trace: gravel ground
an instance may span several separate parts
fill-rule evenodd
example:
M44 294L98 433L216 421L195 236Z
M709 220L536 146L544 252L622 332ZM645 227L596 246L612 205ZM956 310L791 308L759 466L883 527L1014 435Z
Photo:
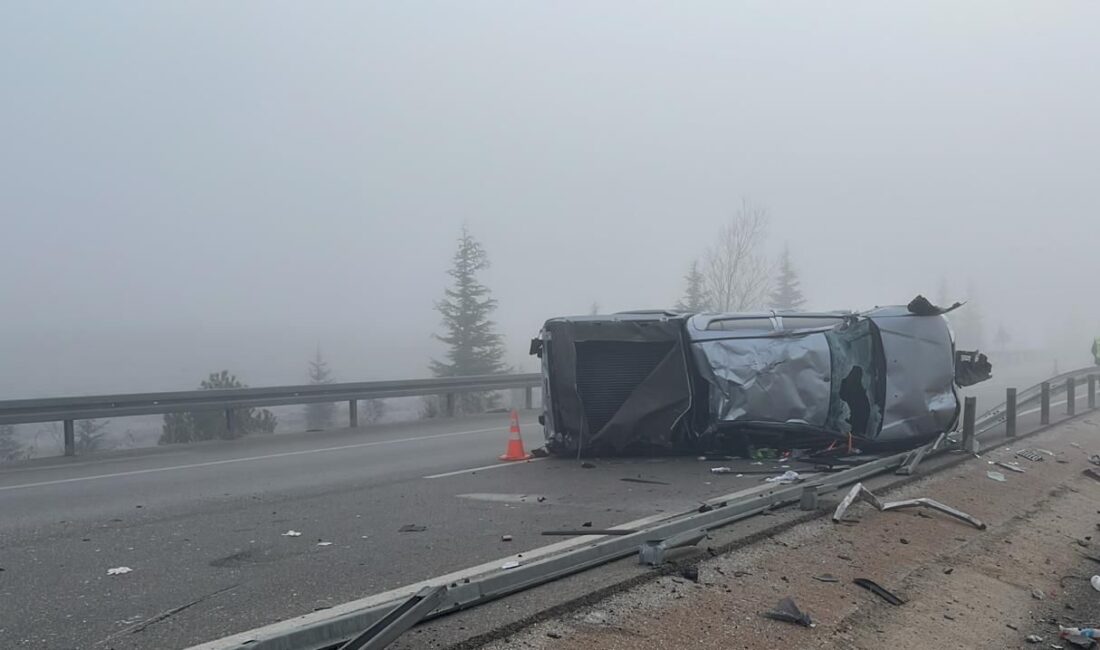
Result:
M1011 461L1014 455L1005 447L890 494L889 499L928 496L978 517L989 526L983 531L938 513L910 511L880 513L861 503L849 510L859 521L837 525L826 519L806 523L747 548L698 563L698 582L674 574L609 598L590 607L538 624L487 648L697 648L746 649L787 647L924 649L929 648L1055 647L1067 645L1058 638L1058 626L1100 623L1100 596L1086 581L1100 566L1085 557L1100 554L1100 482L1081 475L1090 453L1100 452L1100 427L1089 418L1059 426L1020 445L1053 451L1043 462L1018 461L1027 473L1020 474L987 464L994 460ZM787 595L813 617L816 627L808 628L763 618L761 614ZM895 607L851 583L853 578L870 578L907 601ZM986 477L990 469L1005 474L1005 483ZM1028 634L1043 637L1039 645L1025 642ZM816 580L830 573L838 582ZM835 507L836 498L822 507Z

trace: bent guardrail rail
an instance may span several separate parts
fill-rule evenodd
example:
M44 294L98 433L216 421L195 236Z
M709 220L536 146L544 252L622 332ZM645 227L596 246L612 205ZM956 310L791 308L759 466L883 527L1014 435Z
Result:
M352 427L358 426L357 406L358 400L400 397L437 395L445 396L445 411L453 415L454 396L461 393L525 388L525 401L528 408L532 407L532 389L541 386L541 374L531 373L423 379L230 389L67 397L0 401L0 425L63 421L65 437L65 455L74 455L73 424L75 420L198 411L225 411L227 416L237 409L257 407L347 401L349 405L349 421Z

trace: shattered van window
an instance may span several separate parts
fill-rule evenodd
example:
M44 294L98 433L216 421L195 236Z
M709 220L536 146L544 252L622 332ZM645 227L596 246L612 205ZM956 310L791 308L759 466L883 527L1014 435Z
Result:
M883 407L877 389L883 373L883 361L877 353L874 326L870 321L863 320L844 327L837 328L825 334L830 349L831 361L831 397L826 428L842 433L851 433L857 437L875 438L881 425Z

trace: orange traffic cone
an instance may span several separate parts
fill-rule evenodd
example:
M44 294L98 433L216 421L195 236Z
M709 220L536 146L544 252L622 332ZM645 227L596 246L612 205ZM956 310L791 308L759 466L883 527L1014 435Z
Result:
M521 436L518 418L518 412L514 409L511 414L509 437L505 454L499 457L501 461L517 461L530 459L532 456L526 453Z

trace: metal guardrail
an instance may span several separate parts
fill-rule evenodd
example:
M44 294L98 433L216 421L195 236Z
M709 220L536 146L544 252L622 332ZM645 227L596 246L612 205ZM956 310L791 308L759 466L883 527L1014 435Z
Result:
M0 425L62 421L65 425L65 455L74 455L73 424L74 420L200 411L225 411L230 422L229 414L236 409L257 407L347 401L349 405L349 423L353 427L358 425L358 400L415 396L440 395L445 397L444 409L449 415L454 413L454 396L461 393L525 388L525 401L528 408L532 406L532 389L542 385L541 374L531 373L406 380L209 390L68 397L0 401Z
M359 636L361 644L350 647L372 650L385 647L397 634L418 622L471 607L640 552L644 544L707 532L780 506L809 501L816 503L816 497L894 469L898 474L909 475L924 457L945 450L946 432L932 442L912 450L891 455L840 472L816 476L803 484L781 487L718 503L707 502L709 508L672 516L652 526L621 536L605 537L584 546L507 569L493 571L455 583L433 584L433 604L412 616L394 617L425 593L418 587L404 596L364 607L350 602L325 612L310 614L255 630L194 646L191 650L323 650L333 647L369 628L388 622L385 635L370 640ZM1061 374L1021 392L1019 406L1044 401L1049 415L1051 386L1060 385L1063 391L1087 382L1090 386L1088 409L1096 409L1095 387L1100 369L1088 368ZM961 451L980 451L974 430L989 427L1007 419L1005 403L977 418L975 397L965 399ZM1067 406L1066 415L1074 415L1074 406ZM1012 407L1009 419L1015 423L1015 411ZM1041 420L1040 429L1048 420Z

